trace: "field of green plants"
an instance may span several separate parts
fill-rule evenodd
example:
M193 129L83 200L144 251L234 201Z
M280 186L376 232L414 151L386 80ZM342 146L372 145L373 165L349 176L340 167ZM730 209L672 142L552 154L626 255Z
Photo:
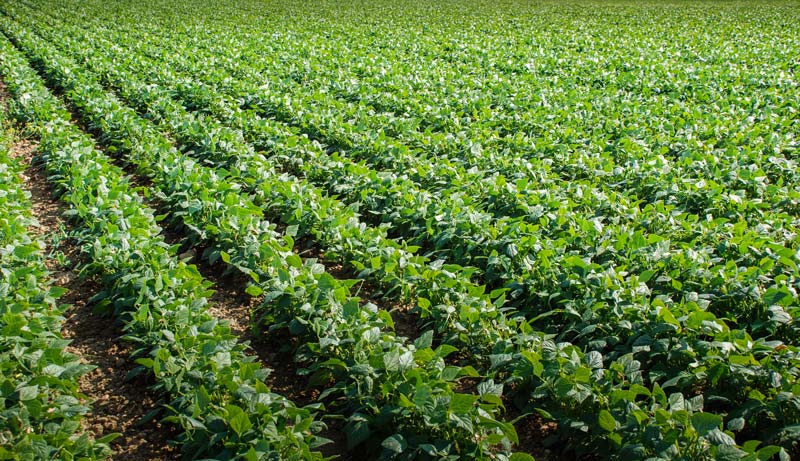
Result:
M268 1L0 0L0 113L0 460L124 460L130 436L91 428L95 397L86 384L93 360L74 354L59 330L72 311L58 299L66 292L53 276L28 191L26 168L42 168L53 197L62 202L68 238L79 246L78 271L101 288L85 301L130 344L128 381L143 382L158 401L137 427L164 423L175 459L260 460L382 459L403 460L785 460L800 457L800 8L796 1L663 2L482 0ZM221 288L244 295L245 332L217 306ZM13 151L19 138L35 143L34 167L26 165Z

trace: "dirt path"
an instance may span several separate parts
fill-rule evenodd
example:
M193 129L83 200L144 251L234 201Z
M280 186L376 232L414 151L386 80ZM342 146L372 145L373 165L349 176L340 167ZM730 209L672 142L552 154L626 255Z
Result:
M252 352L264 366L272 370L265 381L272 391L288 398L300 407L317 402L320 393L319 388L308 387L308 380L297 373L298 367L288 349L293 339L287 335L277 335L255 332L252 327L251 312L262 300L261 296L255 298L245 293L247 278L241 275L220 276L222 269L219 265L211 266L204 263L198 263L198 270L205 279L212 282L215 293L210 299L209 313L220 319L229 321L233 333L238 336L240 341L248 341ZM346 440L339 420L326 421L329 429L318 435L330 439L334 442L320 448L325 456L337 455L339 460L345 461L352 459L346 448Z
M86 302L101 289L94 280L79 277L76 267L81 258L80 249L75 241L67 237L67 225L63 218L67 206L54 198L42 167L32 163L36 150L36 143L23 139L15 142L11 147L11 155L27 165L22 179L31 196L32 212L40 224L30 231L46 243L47 267L52 273L54 284L70 291L59 301L72 306L67 312L62 334L73 342L66 350L81 357L82 361L95 365L96 369L80 378L80 389L92 403L92 409L84 420L85 428L97 437L115 432L123 434L111 444L115 452L112 459L116 461L179 460L179 451L168 443L173 433L155 420L141 424L136 424L149 412L159 405L144 379L125 380L126 376L135 366L127 361L131 347L120 339L123 333L113 319L96 315ZM0 85L1 111L5 106L7 95L4 85Z

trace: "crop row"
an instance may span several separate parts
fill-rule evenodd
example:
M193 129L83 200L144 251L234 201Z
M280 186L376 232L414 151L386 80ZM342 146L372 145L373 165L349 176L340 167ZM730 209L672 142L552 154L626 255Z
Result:
M374 140L368 136L385 118L371 114L369 107L318 94L328 74L300 74L302 85L280 79L281 60L259 59L260 45L228 36L192 41L192 54L160 24L146 27L150 37L73 19L62 22L38 15L28 23L27 12L13 15L76 60L83 77L92 74L172 135L186 152L212 166L231 190L230 204L246 203L282 220L290 234L310 232L333 256L355 260L365 271L360 275L400 289L401 299L417 299L419 310L433 309L438 333L459 331L447 316L450 304L427 306L429 300L446 299L465 322L465 337L508 338L515 326L524 333L498 344L489 359L496 378L507 380L516 397L559 421L559 429L579 451L609 447L617 456L663 456L752 458L781 452L773 446L756 455L753 439L790 445L798 422L796 295L797 273L795 183L790 137L758 138L760 129L780 129L788 99L769 99L775 114L745 136L710 146L707 132L694 137L691 129L726 134L742 109L738 96L727 101L735 117L710 127L625 133L619 146L597 137L567 140L555 149L536 149L531 171L514 170L515 155L527 163L525 145L509 147L509 170L491 170L495 154L481 146L465 156L466 164L478 159L467 190L448 178L440 184L426 184L414 171L432 171L454 179L445 169L426 169L438 148L407 149L415 128L397 127L411 136ZM415 248L389 241L385 229L364 226L358 219L387 225L391 233L453 262L478 266L490 288L505 287L509 300L530 322L496 314L504 301L470 281L470 270L414 257ZM668 102L674 98L636 99L640 87L614 76L633 120L653 101ZM553 123L590 126L609 115L587 109ZM636 137L689 139L689 148L663 143L657 156ZM61 89L65 78L47 66L66 62L48 53L36 62ZM481 125L492 125L492 114L472 121L466 142L482 142ZM233 260L238 242L231 247L212 246L206 256ZM123 132L108 143L128 156L131 132ZM280 317L266 314L265 326L293 325L292 313ZM402 258L435 275L432 279L406 273ZM215 244L199 221L188 225L198 239ZM500 195L477 185L488 174L498 181ZM238 265L261 281L276 274ZM331 376L330 368L313 366L317 379ZM345 150L343 154L332 152L306 136ZM459 305L465 300L480 300L479 311ZM297 177L275 173L283 161ZM312 183L341 196L341 202L329 198ZM452 271L456 289L440 288ZM610 145L608 153L578 147ZM287 264L302 262L294 253L286 253ZM324 358L302 353L310 365ZM661 112L646 117L675 117L675 112ZM375 169L410 169L411 175ZM704 124L705 111L689 115ZM107 138L107 131L95 121L93 127ZM268 292L260 281L252 293ZM566 129L565 135L581 137L580 131ZM407 153L412 164L396 160ZM368 212L359 217L355 206Z
M662 291L663 295L670 296L674 294L691 295L682 285L694 286L714 286L707 282L707 277L712 273L717 272L719 267L715 261L717 256L723 256L727 260L733 257L737 259L737 266L730 266L731 270L741 267L753 267L761 266L769 271L773 263L767 263L758 256L752 258L748 255L739 255L731 254L724 248L718 248L706 258L700 259L688 249L700 246L704 243L716 241L720 235L726 235L732 227L723 220L704 223L691 215L687 214L677 214L669 207L655 208L651 210L656 215L651 218L647 215L637 214L632 214L633 219L638 218L652 228L660 218L666 222L660 229L662 235L677 236L686 235L691 239L686 246L675 248L670 247L660 248L665 240L649 233L639 234L635 228L627 231L632 241L628 242L619 235L625 232L625 227L616 230L611 224L604 225L594 220L585 220L570 227L572 231L580 230L584 233L572 243L576 248L596 238L610 242L613 238L613 234L617 234L617 240L612 251L607 248L598 248L595 253L603 255L600 263L605 267L615 265L619 267L621 262L625 261L628 265L627 269L635 274L643 274L642 280L646 283L650 282L648 288L655 290ZM687 252L688 261L695 263L702 263L703 266L695 267L692 273L681 273L674 270L668 271L669 277L660 276L661 280L672 278L676 279L668 284L655 284L650 281L655 274L652 265L653 261L649 254L631 256L624 251L636 250L643 246L655 246L656 252L664 251L669 259L675 260L674 251ZM768 251L775 251L775 261L779 265L772 271L780 280L780 274L794 267L794 254L790 248L780 248L780 234L773 234L764 239L763 231L751 232L739 226L737 232L746 231L742 238L749 242L760 241L759 246L768 246ZM739 293L753 292L753 282L760 286L763 281L761 273L752 273L748 276L743 272L739 277L754 277L762 281L758 282L752 278L748 281L743 279L741 288L735 288L730 285L730 281L737 278L733 276L727 278L725 290L719 293L700 293L701 297L708 298L714 296L720 299L713 301L722 304L728 296L739 296ZM209 126L205 133L209 133L208 138L201 141L208 145L212 146L211 150L224 151L224 147L213 147L221 145L231 144L227 139L236 134L214 138L220 132L220 128ZM560 265L579 266L583 263L572 258L568 258L570 247L561 251L570 262ZM689 226L707 226L698 238L695 233L686 233ZM155 67L137 68L143 73L161 75ZM778 286L766 290L766 294L770 297L775 296L776 291L782 291ZM783 315L779 309L772 307L773 313L779 317ZM112 70L105 68L101 73L118 72L120 70ZM543 235L543 239L555 240L555 236ZM280 149L286 147L275 143L273 149ZM594 237L586 233L596 231L599 237ZM102 48L103 43L98 43L95 49ZM790 220L790 216L784 215L782 219ZM196 145L190 145L190 148L198 149ZM203 130L195 128L194 131L203 132ZM584 249L584 259L592 254L586 255ZM538 251L541 251L541 243L537 240L540 246ZM162 99L166 91L162 90ZM295 152L286 152L286 156ZM755 288L763 292L764 288ZM771 239L774 235L777 241ZM559 253L558 248L553 253ZM293 206L285 209L292 210ZM673 276L680 274L680 278ZM633 248L624 248L629 245ZM217 158L222 154L217 153ZM640 270L636 265L641 265ZM746 321L741 324L746 325Z
M391 317L369 304L363 306L349 295L349 285L330 276L322 266L311 261L305 263L291 250L293 238L278 236L261 217L261 211L238 193L238 188L179 152L153 126L105 92L87 73L53 51L47 44L5 20L2 26L59 88L111 148L121 153L153 180L153 184L188 229L209 245L208 256L216 255L254 278L257 284L249 292L265 294L266 300L257 313L271 329L284 328L302 340L296 352L299 361L309 363L316 380L326 383L333 380L326 394L347 396L344 406L351 412L349 435L353 446L382 434L383 450L433 453L462 452L480 458L493 445L515 439L513 427L493 419L492 415L501 405L493 393L464 394L453 391L453 382L467 370L445 364L443 358L454 351L453 347L430 349L430 334L421 338L413 345L391 332ZM427 395L414 394L420 387L428 390Z
M124 99L140 109L145 116L154 120L181 144L181 149L229 172L228 181L251 193L255 203L267 213L278 213L284 226L291 227L295 238L311 234L321 244L326 256L346 262L359 272L358 277L382 285L387 292L383 295L400 301L424 304L438 324L436 333L445 338L461 336L460 342L444 341L454 345L476 344L490 352L490 346L517 335L518 326L505 318L482 287L469 282L471 269L442 264L441 259L432 262L386 237L384 229L370 227L361 222L354 211L305 182L290 175L276 173L272 162L255 152L241 137L241 133L206 117L197 117L173 100L166 89L141 83L135 73L127 72L123 65L113 65L110 57L104 58L100 52L102 44L86 48L62 35L60 42L90 69L121 94Z
M588 111L567 100L558 100L542 108L552 113L551 104L564 107L562 116L548 120L548 124L595 127L589 134L573 133L568 138L543 140L511 139L501 156L510 167L524 165L523 169L515 172L499 168L503 174L490 180L500 182L506 190L491 194L490 207L503 206L498 210L502 216L516 215L520 206L528 213L537 202L524 191L532 181L544 183L581 179L606 185L604 192L616 200L620 192L639 194L641 198L650 202L660 200L692 208L714 210L729 217L742 214L749 220L758 219L759 211L770 206L769 200L786 189L778 184L766 188L759 184L766 178L775 183L795 177L790 159L778 154L768 162L759 152L791 148L791 137L758 138L759 134L781 131L781 124L791 107L792 99L778 95L783 89L790 88L791 82L779 76L770 79L763 96L776 99L769 108L778 116L759 119L744 135L734 133L733 124L744 124L751 110L743 97L719 98L724 105L714 109L728 114L725 120L710 120L711 112L696 110L697 97L671 107L673 92L664 91L655 95L613 86L615 75L611 73L603 78L612 82L597 89L585 83L568 81L561 86L575 88L562 98L571 97L585 87L589 100L584 103L595 108ZM214 62L213 66L192 69L192 75L218 75L228 73L236 78L220 80L223 87L242 88L240 78L252 83L249 88L272 89L284 99L300 98L288 113L305 116L327 117L326 110L303 111L307 105L328 107L328 90L317 87L317 81L347 80L346 76L328 74L335 51L320 47L321 51L295 63L289 55L270 60L259 59L258 37L242 40L238 36L210 39L161 35L147 53L163 58L176 56L183 42L190 39L195 55L208 53L202 63ZM468 186L481 185L480 191L459 189L471 197L493 188L477 175L485 171L496 171L500 162L497 154L477 145L477 155L471 155L470 143L481 142L481 132L463 134L458 156L473 175L462 182ZM442 160L427 155L441 153L429 143L414 151L412 158L417 163L414 167L392 160L392 167L413 174L418 171L431 173L440 184L447 175L440 171L433 174L431 168L439 168ZM361 116L354 115L353 110L331 105L332 111L339 118L326 123L333 126L348 127L357 134L375 132L381 130L359 130ZM746 176L719 175L718 168L737 170L745 163L754 163L761 168ZM665 168L690 190L683 192L663 188ZM696 92L709 93L705 98L715 98L726 89L705 85ZM680 75L679 84L686 86L697 85L701 75ZM296 86L286 87L286 75L303 71L303 66L310 67L309 75L287 79ZM721 159L709 166L698 165L698 160L710 153ZM724 136L713 146L703 142L712 131ZM485 129L493 120L471 120L469 125ZM637 119L659 120L653 128L638 126ZM659 152L666 157L660 162L646 162L647 157ZM669 141L678 134L690 142L682 146ZM391 158L392 150L378 148L378 158ZM554 169L575 169L555 176L541 174ZM679 116L685 120L685 126L672 126L669 121ZM757 51L748 51L741 59L757 60ZM608 126L608 119L626 117L618 126ZM621 104L625 104L626 114L610 114ZM224 53L221 47L236 47L238 54ZM250 92L239 101L252 100L259 92ZM664 80L664 69L648 70ZM679 55L673 68L690 57ZM506 131L525 132L524 127L509 127ZM708 185L695 191L693 185L702 181ZM503 117L505 111L492 111L494 118ZM589 151L589 146L601 146L602 152ZM536 111L526 110L522 114L541 116ZM736 78L740 69L733 69L729 78ZM746 89L758 86L754 81L747 83ZM404 100L414 98L419 92L404 96ZM710 56L715 63L725 57ZM367 107L358 114L372 114ZM733 189L736 194L723 194L728 189ZM280 53L291 53L291 47L286 48ZM581 123L572 123L576 117L581 117ZM429 100L425 106L438 107ZM729 177L731 182L715 183ZM421 68L437 67L422 63ZM141 39L133 31L134 41ZM742 161L743 156L749 157L750 162ZM607 94L607 88L618 94ZM769 76L759 72L759 78ZM523 105L516 109L531 109ZM584 78L581 71L576 78ZM294 79L301 79L300 87ZM643 182L647 187L636 187Z
M698 323L698 319L703 316L705 321L706 320L712 323L715 323L713 320L713 316L701 315L698 311L693 318L691 315L687 321L687 323L691 328L694 324L694 328L697 328L700 334L706 334L710 331L713 331L714 327L713 329L707 331L702 328L700 328L702 325ZM725 325L721 321L717 321L716 324L722 326L723 333L729 333L725 331ZM590 357L596 358L596 356L590 353ZM734 332L735 335L741 335L741 333ZM576 384L580 384L579 380ZM764 352L759 351L760 354ZM656 369L652 371L657 371ZM580 386L577 387L580 388Z
M187 456L237 457L249 459L276 455L286 459L319 459L322 455L311 450L319 441L309 430L315 421L309 410L296 407L284 397L271 393L262 381L268 372L245 353L245 346L238 342L228 327L206 311L209 287L194 267L177 260L174 249L164 242L152 210L143 205L141 197L124 176L95 146L92 139L71 123L69 112L48 90L23 57L6 39L2 37L0 55L3 77L15 99L14 111L19 120L27 122L40 138L39 150L47 172L64 200L72 206L72 215L81 222L81 236L93 272L101 276L105 291L94 300L125 319L127 337L137 345L135 356L142 369L149 369L155 377L155 388L169 397L166 419L181 425L184 431L179 439ZM55 434L76 429L77 423L59 422L54 416L48 427ZM67 407L60 411L76 414L80 413ZM73 459L64 453L62 459Z
M540 249L539 235L553 237L538 225L531 226L517 220L503 220L492 226L485 225L492 219L464 202L462 194L439 197L418 189L411 183L394 174L380 174L337 156L329 156L321 147L269 120L263 119L248 111L243 112L228 108L222 114L233 114L227 123L242 127L244 136L257 147L272 151L277 163L286 163L298 165L295 170L318 182L327 181L328 190L353 200L361 200L368 216L381 216L394 232L414 238L416 242L454 262L474 262L486 270L487 281L496 283L526 274L537 262L531 255ZM566 225L560 218L571 213L610 211L609 204L618 204L614 210L625 210L624 201L600 195L590 189L584 193L582 185L576 192L566 191L565 196L547 197L548 204L559 207L558 212L548 213L547 219L560 216L549 225L556 231ZM173 83L187 107L208 106L219 108L232 101L231 97L216 99L208 89L191 81L181 80L174 76L164 84ZM138 67L143 74L163 75L163 65L155 63L146 68ZM579 205L569 198L570 194L587 198ZM117 58L129 61L127 57L116 54ZM513 290L513 295L518 296L518 290Z
M389 175L378 178L368 170L332 160L317 149L292 136L287 142L294 148L280 156L282 160L297 162L298 157L304 159L303 168L317 178L338 178L331 191L345 196L362 198L369 203L368 213L380 213L397 228L416 229L415 236L427 233L432 245L416 240L427 249L435 249L452 262L464 264L474 263L487 271L489 282L505 281L513 298L528 294L513 304L527 306L541 304L550 307L572 302L558 286L560 277L546 273L530 278L531 268L565 265L559 256L577 254L606 268L616 265L636 274L655 270L662 273L648 282L648 288L656 294L670 297L683 296L694 291L723 305L733 298L745 298L747 303L743 310L763 311L758 293L767 294L786 290L780 286L770 287L752 279L724 287L718 284L723 280L736 280L747 274L737 268L759 266L764 255L736 255L724 248L712 248L711 244L729 235L736 228L723 220L701 221L691 210L685 212L679 207L659 202L640 210L634 202L624 200L618 195L608 195L585 183L566 184L559 187L539 190L551 210L538 205L541 216L536 226L512 220L488 228L479 214L450 197L438 201ZM795 264L789 235L782 230L794 228L792 215L785 212L782 202L766 201L761 204L752 198L737 196L715 197L709 192L704 200L710 201L709 211L738 202L746 216L756 213L760 221L770 223L771 227L737 228L746 232L743 241L760 240L760 246L768 246L778 264L771 272L777 277ZM625 247L637 250L640 244L630 245L625 240L645 240L646 246L666 243L662 236L670 236L672 241L664 251L658 249L653 253L675 260L673 253L679 253L686 262L674 264L661 257L654 261L647 252L644 258L631 258ZM760 189L765 198L791 196L786 186L769 185ZM257 146L274 150L275 137L267 138L263 130L252 142ZM699 247L711 249L710 253L699 258L686 250ZM191 87L190 94L198 95L197 86L179 81L177 87ZM763 173L751 169L751 178L757 182ZM397 209L391 206L391 200L409 203ZM711 287L710 291L688 290L683 287ZM246 112L242 124L254 125ZM198 105L197 100L188 99L187 107ZM245 136L252 139L254 131L245 129ZM596 247L593 251L586 252L587 242ZM718 257L729 263L720 268ZM727 277L714 277L722 269ZM200 100L214 99L206 93ZM699 226L701 232L686 232ZM200 70L193 68L193 74L203 74ZM652 283L660 279L670 283ZM738 163L729 166L738 170ZM736 260L735 268L728 262Z
M22 180L23 165L21 160L12 157L10 150L13 139L4 108L0 115L0 243L0 362L0 459L104 459L110 452L107 443L115 438L113 434L94 441L81 429L81 420L89 409L78 387L78 377L94 369L92 365L82 363L79 357L64 350L69 343L60 334L65 306L59 305L58 299L66 290L55 286L45 265L44 242L31 232L38 224L31 212L31 202Z

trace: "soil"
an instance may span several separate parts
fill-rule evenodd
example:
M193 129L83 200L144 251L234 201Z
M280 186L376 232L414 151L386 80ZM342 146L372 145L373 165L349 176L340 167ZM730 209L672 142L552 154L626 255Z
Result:
M298 374L298 366L294 361L291 351L294 339L285 332L268 333L259 331L253 327L252 311L263 301L263 297L253 297L246 293L248 278L241 274L219 275L223 272L219 264L210 265L205 262L197 262L198 269L202 276L213 283L215 292L210 299L209 313L218 318L228 321L232 331L242 341L249 343L250 350L258 359L260 363L272 371L265 381L272 391L288 398L300 407L319 402L320 386L312 387L305 376ZM352 458L346 448L346 438L342 429L343 424L336 420L326 421L328 428L318 435L329 439L333 442L319 448L325 456L337 455L339 460L345 461ZM202 254L201 250L183 253L187 256ZM177 243L176 239L168 243ZM324 413L317 416L323 417Z
M520 410L511 396L518 391L512 388L506 390L511 392L506 393L503 398L506 414L504 420L508 422L515 421L514 425L520 442L514 447L515 451L531 454L536 460L545 461L552 461L566 459L559 456L558 450L548 448L548 439L556 434L558 426L554 421L545 419L536 412L530 411L526 413Z
M98 367L80 379L81 390L93 399L92 411L86 419L87 428L96 436L116 432L123 434L111 444L116 453L113 459L117 461L176 460L180 458L178 449L168 443L175 435L173 427L160 424L157 418L145 423L139 423L150 411L159 408L159 400L148 388L144 378L138 377L130 381L126 380L126 375L136 366L125 359L130 353L130 345L120 340L122 332L110 319L100 317L92 313L92 309L84 300L99 289L93 282L76 280L69 287L75 298L66 300L74 305L63 330L64 336L74 340L69 350Z
M131 347L120 339L123 333L112 319L95 315L87 301L101 289L96 281L82 277L75 269L81 257L80 249L75 241L65 236L67 226L62 217L67 208L53 197L42 167L32 164L37 145L29 140L20 140L11 146L11 155L29 166L22 175L26 188L31 193L32 212L40 225L30 231L45 240L46 265L51 272L54 284L70 290L59 302L71 305L62 328L63 337L73 340L67 351L77 355L85 362L98 367L79 379L80 390L91 404L91 410L83 420L85 430L96 437L116 432L122 435L110 444L116 453L112 458L116 461L179 460L179 451L168 443L174 434L170 427L164 427L155 419L140 425L140 420L160 404L143 379L126 380L126 375L136 366L126 361ZM61 258L52 257L60 253Z
M553 435L557 427L556 422L548 421L537 415L533 414L524 417L517 421L515 427L519 440L519 444L514 448L519 451L530 454L537 460L543 461L554 460L558 459L555 452L554 454L549 448L544 448L544 442L549 436Z

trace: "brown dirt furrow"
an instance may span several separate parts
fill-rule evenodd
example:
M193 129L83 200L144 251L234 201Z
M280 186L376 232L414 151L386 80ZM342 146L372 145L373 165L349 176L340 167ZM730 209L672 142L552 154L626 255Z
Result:
M94 314L88 300L101 290L96 281L80 276L77 266L82 254L76 241L66 237L63 215L67 208L63 203L54 198L42 167L33 164L36 144L28 140L19 140L12 147L12 155L28 165L22 177L31 196L32 211L40 226L31 230L46 242L47 267L52 273L54 284L70 290L60 301L70 305L62 331L65 338L73 340L66 350L81 357L82 361L95 365L96 369L79 379L80 390L90 399L92 409L84 420L85 429L97 437L115 432L123 434L111 444L116 454L111 458L116 461L179 460L179 451L168 443L174 432L155 420L139 425L141 419L160 404L143 379L126 380L126 375L136 366L127 360L131 347L120 339L123 334L119 325L112 319Z
M513 448L518 451L530 454L538 461L553 461L566 459L558 455L558 447L548 447L549 439L555 435L558 429L558 424L554 421L546 419L533 410L529 408L524 411L516 405L515 400L511 395L515 394L517 390L512 388L507 390L503 399L507 412L504 418L506 422L513 422L520 442Z
M550 449L545 447L545 440L556 433L557 427L556 423L544 419L536 414L530 414L523 417L516 422L515 426L519 439L519 444L515 448L521 452L531 454L536 460L545 461L553 461L560 458Z
M202 247L181 252L182 257L196 264L201 275L212 283L214 292L210 299L209 313L222 320L228 321L232 331L240 340L249 344L250 352L258 359L260 363L271 371L265 382L273 392L285 396L299 406L314 404L319 401L320 389L325 385L311 386L307 377L299 374L299 365L295 362L291 352L294 348L294 339L285 332L272 333L261 331L254 327L252 312L263 301L263 297L254 297L244 292L249 282L249 277L239 273L223 275L225 269L221 263L211 265L204 261L200 261L198 255L203 253ZM328 429L319 435L334 441L320 448L325 456L337 455L340 460L352 459L346 449L346 441L340 422L336 420L327 420ZM168 243L173 244L181 243L180 230L168 229L165 233Z
M249 343L250 350L265 367L272 370L266 382L274 392L284 395L301 406L317 402L319 391L310 387L306 379L298 374L298 366L294 361L290 350L293 339L284 335L260 332L253 327L252 312L262 301L263 297L253 297L245 292L248 281L246 277L240 274L221 275L223 271L221 264L209 265L204 262L198 262L198 269L202 276L213 283L214 294L210 298L209 313L220 319L228 321L232 331L242 341ZM188 252L183 255L195 254L195 252Z
M80 378L81 390L93 399L92 411L86 421L87 428L97 436L118 431L122 436L113 442L112 447L117 453L113 456L114 461L180 460L179 451L168 442L174 437L174 428L160 424L157 418L145 423L139 423L150 411L159 407L157 397L150 391L144 378L138 377L130 381L126 380L126 375L136 366L126 360L130 353L130 345L121 340L122 331L112 320L93 314L91 306L86 303L86 299L99 291L99 287L91 281L75 278L66 300L73 305L63 330L64 336L73 340L69 350L98 368Z

